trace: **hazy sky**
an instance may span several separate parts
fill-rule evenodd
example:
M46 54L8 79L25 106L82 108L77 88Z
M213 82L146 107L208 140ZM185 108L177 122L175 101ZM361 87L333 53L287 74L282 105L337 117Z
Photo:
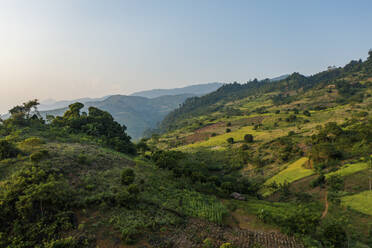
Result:
M186 0L121 1L107 0L0 0L0 112L4 112L11 106L31 98L48 99L69 99L81 97L96 97L111 94L125 94L144 89L180 87L190 84L218 81L226 82L237 81L245 82L250 79L272 77L296 71L305 74L311 74L323 70L330 65L343 65L353 59L365 59L368 51L372 46L372 0L360 1L313 1L298 0L290 1Z

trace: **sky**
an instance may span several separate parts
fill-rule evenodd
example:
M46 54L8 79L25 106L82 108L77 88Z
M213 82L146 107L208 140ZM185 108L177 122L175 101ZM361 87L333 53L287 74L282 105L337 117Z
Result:
M0 113L4 113L12 106L34 98L43 100L52 98L58 100L85 97L99 97L111 94L129 94L136 91L157 88L171 88L206 82L245 82L253 78L263 79L294 72L310 75L326 69L330 65L342 66L353 59L365 59L372 44L372 0L345 1L265 0L230 0L132 0L0 0Z

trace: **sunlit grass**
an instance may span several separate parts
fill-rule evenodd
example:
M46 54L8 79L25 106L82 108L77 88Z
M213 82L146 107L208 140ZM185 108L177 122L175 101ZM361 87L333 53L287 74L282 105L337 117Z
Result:
M360 193L349 196L344 196L346 197L341 198L342 205L349 207L357 211L368 215L372 215L372 191L365 191Z
M359 162L361 163L350 164L346 164L343 166L338 170L337 171L326 174L326 178L328 178L331 176L336 175L345 176L353 174L366 169L368 168L368 164L367 163Z
M255 130L254 131L252 126L246 126L234 131L209 138L208 140L184 146L181 148L189 148L210 147L225 146L227 145L227 141L225 141L229 138L233 138L235 143L236 142L242 142L244 139L244 135L249 134L253 135L255 141L267 141L287 134L288 133L280 129L267 131Z
M286 169L283 170L276 175L269 179L264 183L265 186L269 186L274 183L278 185L286 183L284 182L290 183L311 175L314 174L314 170L304 168L303 165L308 161L308 157L304 157L288 165ZM267 196L275 192L275 190L271 188L267 187L262 190L263 196Z

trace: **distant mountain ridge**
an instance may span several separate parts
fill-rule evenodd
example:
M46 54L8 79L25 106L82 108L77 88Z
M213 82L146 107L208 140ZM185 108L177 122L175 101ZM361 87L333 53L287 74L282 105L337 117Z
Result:
M214 91L221 87L223 83L218 82L214 82L212 83L200 84L187 86L185 87L169 89L156 89L144 91L136 92L130 95L131 96L140 96L150 98L155 98L160 96L171 95L192 94L196 96L204 95Z
M70 100L65 100L57 101L53 99L49 99L42 101L41 102L38 108L41 111L52 110L57 109L64 108L73 103L78 102L84 103L91 102L102 101L108 98L110 96L103 96L105 97L97 98L88 98L90 97L76 99Z
M170 112L180 106L187 98L204 95L214 91L224 84L221 83L211 83L207 84L201 84L189 86L181 88L171 89L159 89L134 93L131 95L113 95L100 98L82 98L74 100L59 101L49 100L42 102L39 108L43 117L47 115L60 116L67 110L69 105L75 102L82 102L85 106L83 111L88 111L89 106L93 106L109 112L119 123L127 126L127 133L134 139L141 138L145 130L155 128L160 121Z
M138 96L114 95L108 97L102 101L89 101L84 103L85 106L82 111L88 111L89 106L93 106L109 112L118 123L126 125L128 134L134 139L141 138L143 133L146 129L153 128L171 111L176 108L188 98L195 95L189 94L180 94L182 95L167 96L163 96L152 99ZM46 115L61 116L69 108L67 107L45 111L41 111L41 114L45 119Z

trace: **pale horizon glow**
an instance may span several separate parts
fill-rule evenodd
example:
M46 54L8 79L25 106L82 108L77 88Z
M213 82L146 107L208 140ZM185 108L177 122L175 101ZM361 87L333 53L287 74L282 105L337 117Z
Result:
M371 25L372 21L372 2L367 0L355 1L306 1L284 0L258 1L140 0L127 1L113 0L65 0L61 1L39 0L2 0L0 4L0 113L5 113L10 107L34 98L42 100L48 99L65 100L87 97L95 98L113 94L125 94L157 88L177 88L193 84L213 82L245 82L253 78L264 79L294 72L310 75L326 69L330 65L342 66L353 59L366 58L368 50L372 47Z

